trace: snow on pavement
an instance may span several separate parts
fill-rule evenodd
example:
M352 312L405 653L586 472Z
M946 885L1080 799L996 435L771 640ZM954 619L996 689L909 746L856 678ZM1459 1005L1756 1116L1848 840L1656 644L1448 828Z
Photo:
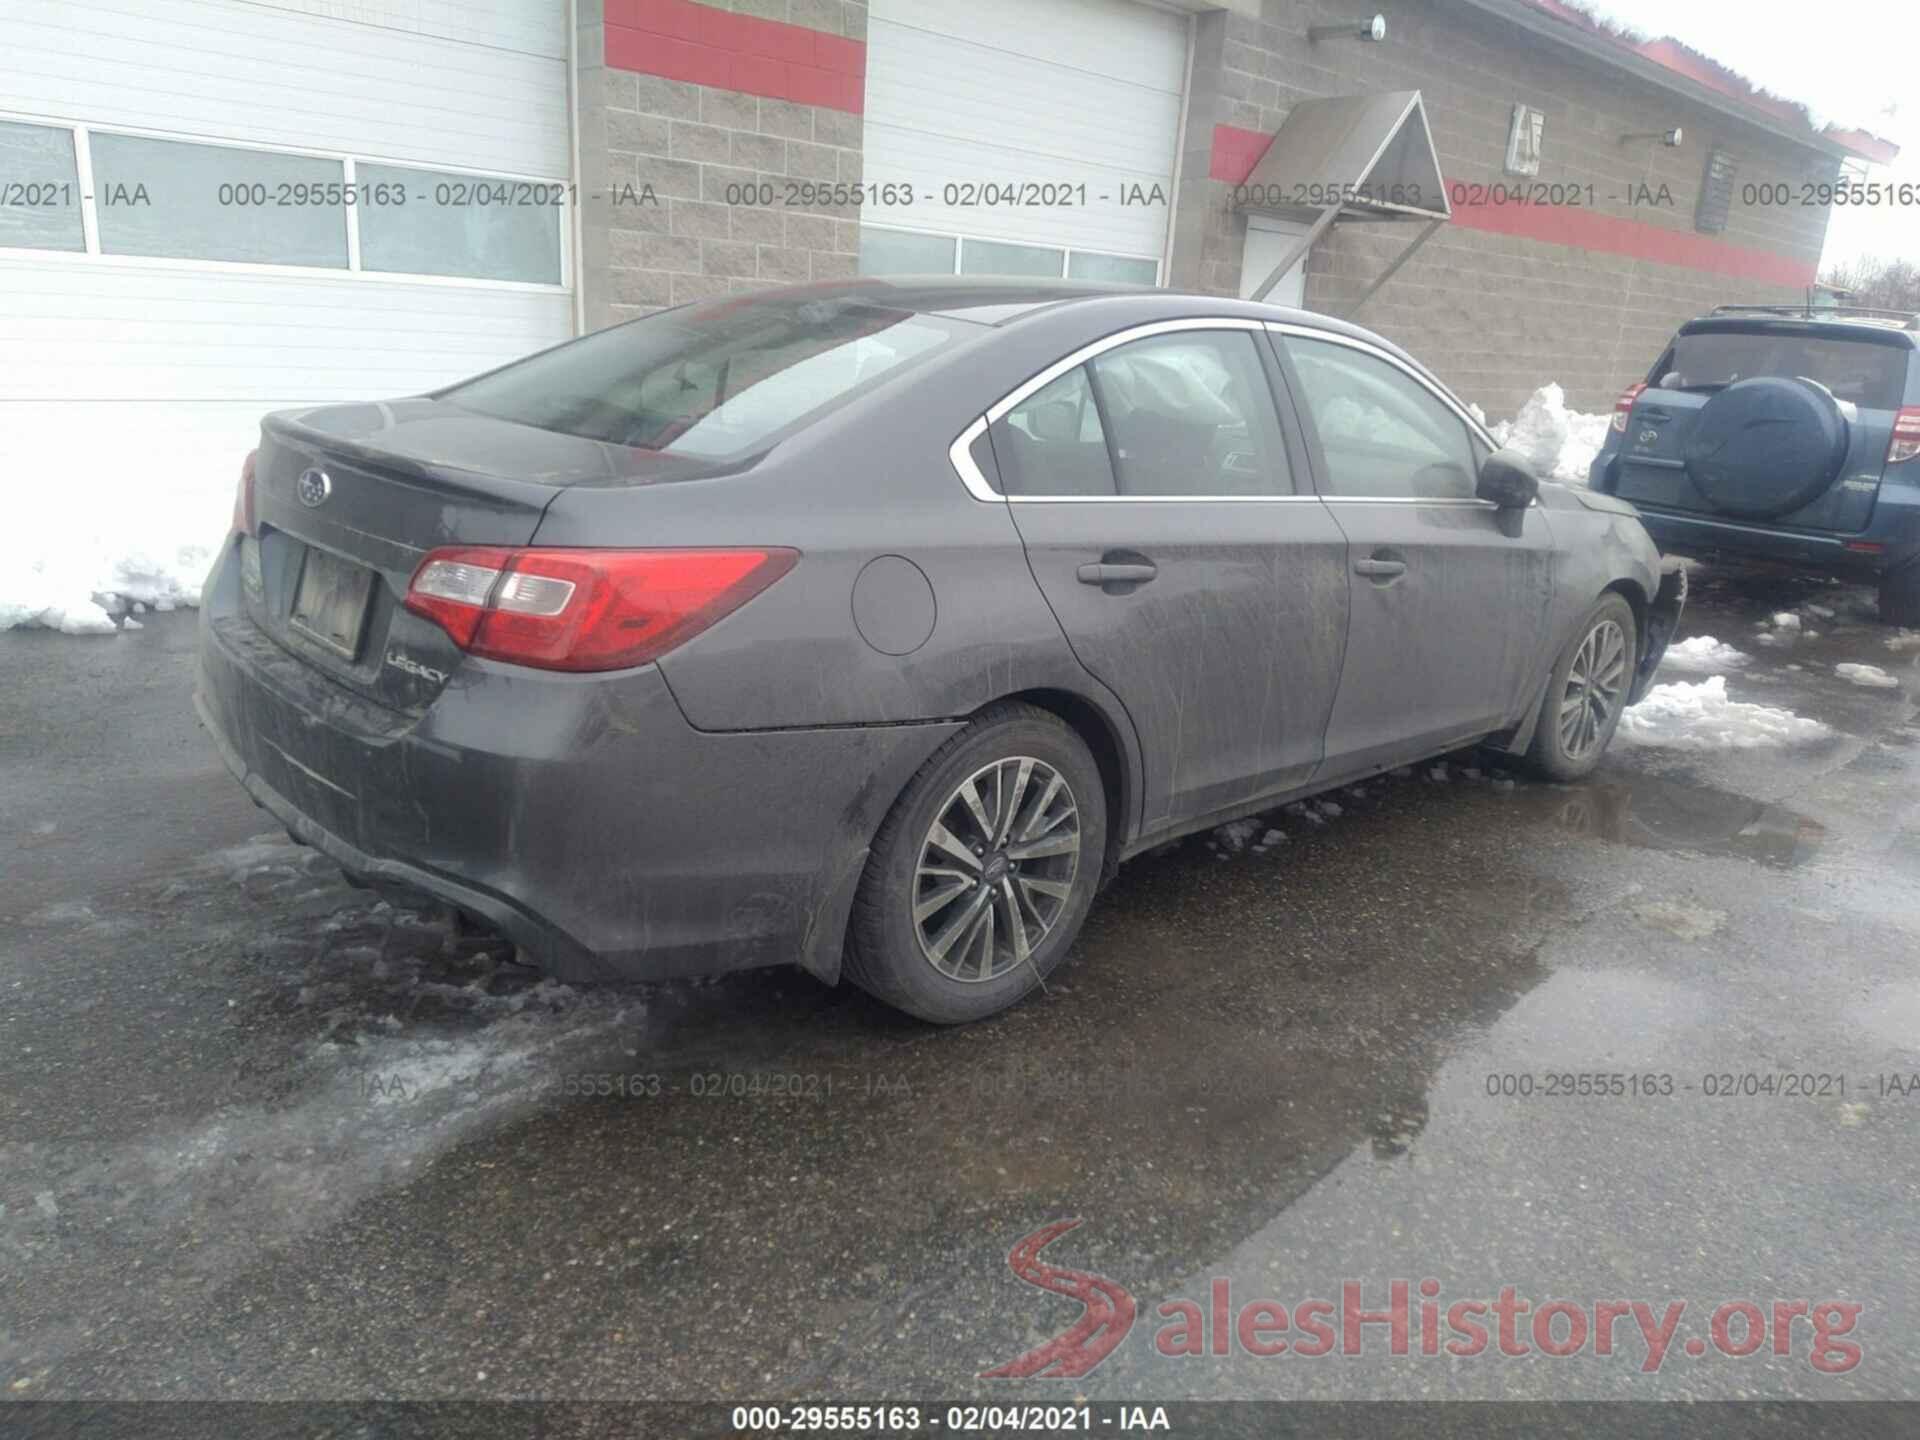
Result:
M1725 676L1715 675L1697 683L1675 682L1655 686L1638 705L1623 712L1617 734L1627 744L1700 751L1733 750L1811 743L1825 739L1835 733L1826 724L1782 709L1733 700L1727 693Z
M1900 682L1896 677L1875 665L1856 663L1842 663L1835 666L1836 675L1858 686L1873 688L1897 688Z
M1709 674L1746 665L1751 656L1706 634L1671 644L1661 662L1661 668L1696 673Z
M117 619L140 605L162 610L197 605L203 580L229 524L236 476L208 482L201 493L160 495L151 503L136 502L124 491L91 506L58 499L0 501L0 530L17 538L15 553L0 569L0 630L33 624L71 634L110 634L118 631Z

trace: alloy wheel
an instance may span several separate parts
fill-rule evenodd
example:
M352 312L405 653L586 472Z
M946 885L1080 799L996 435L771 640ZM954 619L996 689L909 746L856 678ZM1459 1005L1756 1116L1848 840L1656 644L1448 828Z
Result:
M1557 715L1562 752L1572 761L1584 760L1605 739L1627 685L1627 644L1623 628L1613 619L1603 619L1586 634L1575 653Z
M962 781L938 810L921 847L911 891L914 928L925 958L948 979L971 983L994 980L1030 960L1067 907L1080 863L1081 833L1078 803L1064 775L1046 762L1030 756L1012 756L987 764Z

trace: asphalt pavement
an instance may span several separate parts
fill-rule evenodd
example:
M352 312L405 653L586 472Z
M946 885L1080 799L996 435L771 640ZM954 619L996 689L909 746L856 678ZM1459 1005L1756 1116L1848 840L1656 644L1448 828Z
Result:
M190 710L192 614L108 638L0 633L0 1393L32 1399L843 1399L1896 1398L1920 1395L1920 966L1919 648L1892 649L1862 590L1701 571L1682 635L1713 634L1749 656L1724 672L1731 695L1825 722L1823 740L1741 750L1619 745L1590 784L1540 786L1470 754L1373 782L1234 834L1199 837L1125 866L1047 991L991 1023L939 1031L791 971L609 990L554 985L440 915L350 888L326 860L289 842L226 775ZM1409 1353L1396 1355L1392 1319L1360 1323L1360 1354L1256 1353L1276 1336L1301 1344L1304 1300L1391 1315L1395 1279L1409 1283ZM1493 1301L1508 1287L1531 1308L1477 1354L1422 1353L1422 1302ZM1561 1299L1590 1330L1600 1301L1677 1316L1657 1367L1632 1313L1618 1312L1614 1354L1551 1355L1575 1324L1563 1307L1539 1345L1532 1312ZM1835 673L1842 662L1880 666L1899 683L1862 686ZM1260 1300L1293 1310L1287 1330L1240 1320ZM1071 1220L1035 1255L1009 1266L1022 1239ZM1742 1356L1752 1312L1770 1329Z

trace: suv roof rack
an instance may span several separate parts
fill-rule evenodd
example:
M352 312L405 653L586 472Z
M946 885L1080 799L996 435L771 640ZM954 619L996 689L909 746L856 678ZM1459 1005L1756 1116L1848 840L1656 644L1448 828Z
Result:
M1711 314L1766 315L1813 320L1826 319L1851 319L1896 321L1902 329L1920 329L1920 312L1874 307L1817 305L1811 304L1722 304L1714 307Z

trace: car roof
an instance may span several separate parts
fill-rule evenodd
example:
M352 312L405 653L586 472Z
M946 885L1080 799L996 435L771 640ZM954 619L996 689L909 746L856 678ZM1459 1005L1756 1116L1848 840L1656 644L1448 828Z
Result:
M1920 331L1915 330L1913 321L1903 321L1893 314L1824 316L1818 312L1766 311L1757 308L1743 313L1717 312L1695 318L1680 326L1679 335L1706 333L1793 334L1829 339L1855 339L1884 344L1920 346Z

